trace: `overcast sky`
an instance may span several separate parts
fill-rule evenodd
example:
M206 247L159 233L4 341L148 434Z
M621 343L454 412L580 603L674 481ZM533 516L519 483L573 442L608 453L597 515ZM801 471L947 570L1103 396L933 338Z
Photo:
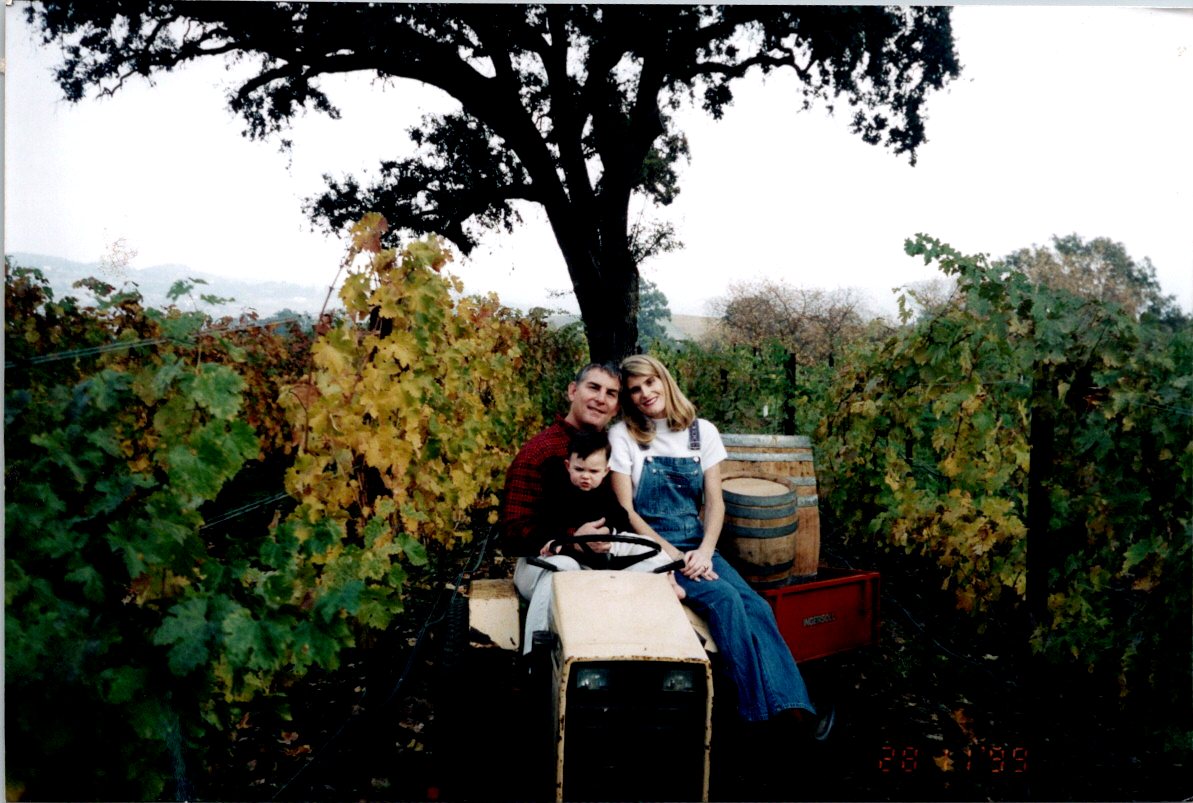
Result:
M893 310L891 288L940 275L902 252L903 239L922 230L966 251L1001 255L1069 233L1120 240L1135 259L1151 258L1164 290L1193 309L1193 12L1133 8L967 7L956 8L953 18L962 76L928 102L927 136L917 167L848 133L848 113L797 112L792 75L736 84L734 107L717 123L692 110L679 117L690 144L691 162L681 168L681 196L659 215L673 222L686 248L644 264L643 275L659 285L676 313L703 314L731 282L768 277L807 287L861 289L879 312ZM445 96L406 81L383 90L362 76L323 79L329 95L344 111L340 121L309 114L292 128L293 152L282 155L275 141L250 142L224 103L235 76L214 60L129 86L112 98L67 105L51 79L57 53L36 47L19 2L5 8L4 248L97 262L120 237L137 252L133 268L179 263L198 271L326 286L333 278L344 249L338 240L311 231L301 212L301 200L320 191L322 174L364 173L379 161L409 152L406 128L426 111L445 107ZM507 304L573 306L568 277L544 216L527 207L525 226L514 235L495 234L453 268L470 292L496 291Z

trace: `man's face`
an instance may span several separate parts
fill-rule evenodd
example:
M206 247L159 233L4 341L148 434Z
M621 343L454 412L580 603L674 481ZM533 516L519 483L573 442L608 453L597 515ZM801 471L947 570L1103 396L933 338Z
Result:
M607 456L603 450L599 449L583 459L573 452L565 461L570 479L574 486L584 491L591 491L599 486L609 471Z
M566 419L572 426L601 430L606 427L617 412L620 383L618 379L600 370L593 369L583 376L581 381L570 383L568 389L570 409Z

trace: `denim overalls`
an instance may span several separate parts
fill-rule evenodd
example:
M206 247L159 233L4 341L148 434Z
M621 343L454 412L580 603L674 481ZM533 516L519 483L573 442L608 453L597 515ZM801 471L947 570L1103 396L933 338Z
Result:
M739 714L747 721L765 720L786 709L801 708L814 712L804 681L780 633L770 606L718 552L714 552L712 566L720 579L693 581L676 571L674 576L687 593L686 603L706 619L728 675L737 689ZM699 457L646 457L634 496L634 508L659 535L684 552L698 548L703 538L703 525L699 518L703 495L703 470Z

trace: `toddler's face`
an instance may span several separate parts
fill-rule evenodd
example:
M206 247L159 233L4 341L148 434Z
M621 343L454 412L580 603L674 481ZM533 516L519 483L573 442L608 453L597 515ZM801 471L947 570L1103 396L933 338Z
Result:
M607 457L603 451L599 449L584 459L574 453L565 461L571 483L576 487L584 491L589 491L598 487L609 471Z

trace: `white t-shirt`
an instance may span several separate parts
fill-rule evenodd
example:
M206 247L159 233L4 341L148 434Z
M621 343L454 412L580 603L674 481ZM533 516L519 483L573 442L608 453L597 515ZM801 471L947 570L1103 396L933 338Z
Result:
M625 423L619 421L608 430L611 447L610 467L613 471L631 476L633 489L637 489L646 457L695 457L698 453L689 448L689 433L687 429L677 432L671 431L664 420L658 422L654 439L645 450L631 436ZM719 433L715 426L707 420L698 419L701 449L698 454L705 471L726 459L727 454Z

